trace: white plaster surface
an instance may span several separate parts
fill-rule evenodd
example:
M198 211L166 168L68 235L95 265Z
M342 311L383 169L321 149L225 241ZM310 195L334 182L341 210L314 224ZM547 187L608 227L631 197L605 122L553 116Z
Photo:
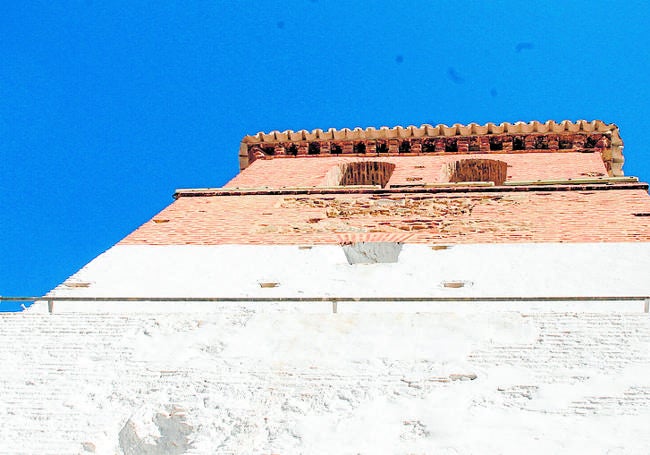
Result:
M650 443L650 317L645 312L576 312L569 303L564 311L512 311L495 306L489 311L438 311L403 313L305 313L279 307L271 309L249 303L222 305L215 312L10 314L0 314L0 409L4 410L0 433L0 454L146 453L243 454L358 454L521 454L647 454ZM186 451L164 451L164 444L187 440Z
M118 245L99 256L60 286L51 294L56 296L175 297L303 297L342 296L412 297L501 296L525 297L530 296L605 296L650 295L650 243L582 243L566 244L548 243L544 244L500 244L454 245L448 249L436 250L426 245L404 245L396 263L363 264L349 265L342 247L334 245L309 247L232 245L212 246L162 246ZM466 287L454 289L442 287L444 281L464 281ZM276 288L262 288L259 283L278 282Z
M19 314L0 314L0 408L5 414L0 430L0 454L152 453L235 454L422 454L647 454L650 446L650 317L641 303L612 300L607 302L340 302L335 314L331 302L170 302L74 303L56 302L52 316L41 303ZM438 251L425 246L404 245L397 263L349 265L340 246L318 246L303 250L296 246L114 246L53 291L57 296L182 297L230 296L273 297L310 296L616 296L649 294L650 244L466 245ZM445 289L440 282L459 279L473 284L461 289ZM259 282L279 282L277 288L260 288Z

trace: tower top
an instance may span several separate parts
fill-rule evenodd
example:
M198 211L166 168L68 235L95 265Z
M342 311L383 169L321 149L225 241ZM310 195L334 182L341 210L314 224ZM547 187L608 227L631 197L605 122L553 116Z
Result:
M256 159L328 156L357 156L361 157L464 154L558 152L600 152L605 166L610 176L622 176L623 155L622 151L623 145L617 125L597 120L589 121L581 120L574 122L567 120L559 122L550 120L543 123L537 121L494 124L490 122L482 125L476 123L447 125L439 124L435 126L426 124L420 126L367 128L314 130L260 132L254 135L247 135L242 139L239 156L241 171Z

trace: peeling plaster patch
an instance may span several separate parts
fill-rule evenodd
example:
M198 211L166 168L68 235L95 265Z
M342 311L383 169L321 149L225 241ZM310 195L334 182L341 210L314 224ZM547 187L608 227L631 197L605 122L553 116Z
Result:
M444 288L455 289L472 286L474 284L470 281L455 280L451 280L449 281L445 281L441 282L441 286Z
M343 245L343 249L349 264L397 263L402 248L402 244L398 242L360 242L356 243Z
M119 433L119 446L125 455L180 455L186 453L191 447L188 437L193 431L193 427L187 424L184 409L173 405L169 410L157 410L144 405L131 416Z
M90 287L90 283L88 282L65 282L64 285L65 287L72 288L86 288Z
M452 381L469 381L477 379L477 375L473 373L464 373L462 374L451 374L448 378Z
M82 442L82 449L86 452L95 453L96 449L96 447L94 443L90 442Z

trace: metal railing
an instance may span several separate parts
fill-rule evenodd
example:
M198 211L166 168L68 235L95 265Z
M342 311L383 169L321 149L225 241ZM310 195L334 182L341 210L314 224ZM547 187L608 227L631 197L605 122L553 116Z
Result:
M340 302L488 302L594 302L617 301L635 301L644 302L644 313L650 313L650 296L515 296L433 296L409 297L405 296L381 297L341 297L333 296L311 297L91 297L68 297L62 296L22 297L8 297L0 296L0 301L13 302L47 302L49 314L53 313L55 302L236 302L294 302L298 303L317 302L332 302L333 313L337 313L337 307Z

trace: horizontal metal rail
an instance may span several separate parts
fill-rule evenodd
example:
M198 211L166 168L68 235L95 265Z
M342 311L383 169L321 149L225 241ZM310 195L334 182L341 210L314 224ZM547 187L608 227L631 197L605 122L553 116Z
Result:
M56 296L28 297L6 297L0 296L0 301L17 302L27 302L46 301L48 305L48 311L52 314L54 302L331 302L335 313L338 302L592 302L615 301L644 301L644 312L648 313L650 309L650 296L454 296L416 296L356 297L326 296L314 297L95 297L91 296L85 297L78 296L74 297Z

